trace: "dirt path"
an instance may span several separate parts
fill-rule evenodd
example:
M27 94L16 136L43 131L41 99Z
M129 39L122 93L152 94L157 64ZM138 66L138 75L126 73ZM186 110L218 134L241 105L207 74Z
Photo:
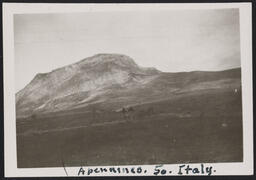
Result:
M81 128L96 127L110 125L122 123L125 123L129 121L127 120L119 120L117 121L106 122L100 123L96 123L91 125L79 126L67 128L58 128L47 130L42 130L34 131L36 130L26 132L24 133L19 133L16 135L21 136L26 136L32 134L42 134L52 132L58 132L70 130L81 129Z
M64 131L80 129L85 128L94 127L98 127L102 126L118 124L122 123L133 122L137 122L137 120L129 120L125 119L127 120L120 120L112 121L108 122L96 123L89 125L79 126L63 128L57 128L46 130L33 130L22 133L17 133L18 136L25 136L33 134L40 134L56 132L60 132ZM185 118L187 117L179 113L162 113L164 114L159 114L156 116L166 116L180 118ZM140 118L140 122L142 122L151 120L153 119L151 118L155 116L153 114L152 116L141 119Z

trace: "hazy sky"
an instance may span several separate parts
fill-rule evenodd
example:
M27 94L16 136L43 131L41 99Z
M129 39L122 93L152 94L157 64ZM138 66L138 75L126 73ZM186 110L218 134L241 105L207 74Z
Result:
M104 12L94 12L63 14L34 14L14 15L14 22L15 54L16 91L20 90L32 80L37 73L41 73L48 72L56 68L76 62L86 57L99 53L116 53L128 55L134 59L138 65L149 67L155 67L161 71L170 72L201 70L210 70L212 71L240 67L239 19L239 11L236 9L224 9L222 10L182 10L160 11Z

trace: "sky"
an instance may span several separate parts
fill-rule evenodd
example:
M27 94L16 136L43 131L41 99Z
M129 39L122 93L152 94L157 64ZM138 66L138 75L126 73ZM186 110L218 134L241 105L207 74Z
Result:
M38 73L44 73L49 72L57 68L77 62L87 57L100 53L115 53L129 55L138 65L146 67L153 67L165 72L175 72L201 70L206 71L216 71L240 67L240 50L239 13L238 9L220 9L218 10L172 10L150 11L106 12L67 13L63 14L16 14L14 17L14 40L15 62L15 88L17 92L26 86L34 77Z

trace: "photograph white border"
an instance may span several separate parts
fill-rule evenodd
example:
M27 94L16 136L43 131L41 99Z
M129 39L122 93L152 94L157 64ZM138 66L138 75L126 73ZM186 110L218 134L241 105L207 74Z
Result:
M243 155L244 161L240 163L203 163L206 165L213 166L216 172L211 175L253 175L253 118L252 77L252 20L251 13L252 7L251 3L179 3L175 4L167 3L152 4L148 3L136 4L119 4L115 3L107 4L63 4L19 3L3 3L3 53L4 99L4 147L5 177L50 177L67 176L63 168L64 167L52 168L17 168L16 135L15 91L14 50L14 35L13 14L58 13L87 12L114 11L132 11L137 10L144 11L175 10L206 9L219 9L238 8L240 16L240 44L241 48L242 90L243 129ZM141 176L148 175L153 175L153 172L155 165L141 165L142 169L147 169L147 173L142 173ZM66 167L69 176L76 176L80 167ZM93 176L134 176L134 174L115 174L107 172L109 173L95 174ZM177 164L167 164L169 165L163 165L168 169L177 169ZM134 165L133 167L138 167L138 165ZM178 174L169 174L173 176ZM128 166L119 166L122 167L130 167ZM201 164L193 164L197 165Z

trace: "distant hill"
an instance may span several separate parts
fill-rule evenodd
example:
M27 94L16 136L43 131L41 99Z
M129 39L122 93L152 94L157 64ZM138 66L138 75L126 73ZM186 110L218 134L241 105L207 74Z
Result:
M66 111L78 108L85 108L93 104L108 109L115 111L124 106L128 106L142 104L174 98L179 95L184 95L190 93L199 93L202 91L224 88L224 89L240 87L241 72L240 68L216 72L208 72L198 71L190 72L170 73L162 72L154 68L146 68L138 66L133 59L125 55L115 54L98 54L82 60L74 64L60 68L48 73L41 74L37 74L33 80L23 89L16 94L16 107L17 117L25 117L33 114L48 113L62 111Z

